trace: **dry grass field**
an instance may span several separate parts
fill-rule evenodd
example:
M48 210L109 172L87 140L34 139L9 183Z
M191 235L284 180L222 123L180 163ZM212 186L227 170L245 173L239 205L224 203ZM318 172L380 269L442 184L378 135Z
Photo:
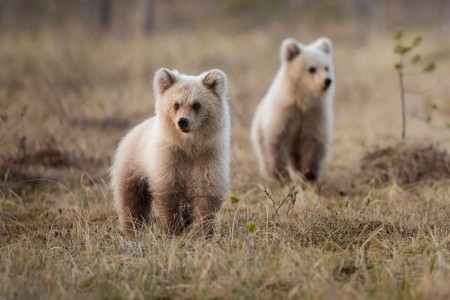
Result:
M391 31L357 38L343 25L312 28L299 23L239 31L223 31L206 28L198 32L180 31L149 36L104 34L88 36L76 28L16 34L2 33L0 40L0 299L54 299L247 298L362 299L450 299L450 171L450 130L446 123L450 118L450 87L447 82L450 66L450 42L439 30L431 28L412 29L407 32L423 34L425 40L421 48L423 57L438 61L435 73L407 77L408 124L407 142L400 142L400 104ZM178 237L165 236L158 228L149 228L134 238L125 238L120 234L108 181L108 169L117 143L128 130L153 113L154 99L151 88L153 73L162 66L193 74L218 67L228 74L232 117L232 197L226 201L220 214L216 236L209 240L194 238L188 232ZM315 186L299 181L289 187L262 181L258 176L255 156L249 143L249 126L257 103L265 93L278 67L278 49L282 39L289 36L308 42L327 34L334 42L337 93L335 100L335 134L332 153L328 157L321 181Z

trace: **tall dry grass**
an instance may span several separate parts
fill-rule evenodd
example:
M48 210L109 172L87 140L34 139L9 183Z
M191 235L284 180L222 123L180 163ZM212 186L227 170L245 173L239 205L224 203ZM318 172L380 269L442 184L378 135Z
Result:
M356 39L344 28L335 26L313 29L298 25L287 28L276 25L272 27L232 33L205 29L200 32L176 32L150 36L87 36L80 30L45 31L27 35L2 35L0 46L0 103L3 116L0 131L0 152L2 156L0 206L0 299L51 298L253 298L362 299L423 298L445 299L450 297L450 185L448 180L420 182L405 186L393 179L383 183L363 179L360 159L372 146L396 143L400 134L400 104L390 37L385 35ZM219 67L229 75L232 119L232 192L239 201L227 200L219 217L217 234L210 240L195 239L187 232L180 237L167 237L156 228L149 228L133 239L126 239L119 233L107 176L110 160L119 139L133 126L153 113L152 76L162 66L193 74ZM249 142L249 126L255 106L266 91L278 67L278 48L282 39L288 36L307 42L326 34L334 40L337 90L335 105L335 140L319 187L301 183L287 188L258 179L256 161ZM437 32L423 29L427 42L423 47L424 55L438 60L438 70L433 76L411 77L406 85L426 92L408 94L408 141L437 144L441 149L450 149L450 133L445 124L449 115L449 88L445 80L450 67L450 43ZM421 120L429 113L434 114L431 125ZM429 103L435 103L440 109L429 112ZM287 202L276 212L288 195Z

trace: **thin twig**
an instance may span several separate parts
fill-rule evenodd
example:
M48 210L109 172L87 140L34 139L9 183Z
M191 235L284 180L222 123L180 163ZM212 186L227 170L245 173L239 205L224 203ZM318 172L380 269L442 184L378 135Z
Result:
M405 97L405 91L404 84L403 69L399 68L398 72L400 88L401 98L402 119L402 134L401 132L402 139L406 139L406 116ZM402 53L400 60L400 65L403 66L403 55Z
M265 187L264 185L264 192L266 195L271 201L275 212L278 217L278 210L277 210L275 202L272 196L268 190L266 185Z
M278 210L286 203L290 200L291 206L288 210L287 213L293 208L293 206L295 203L298 192L296 189L297 185L297 183L290 187L289 192L280 204L278 208Z
M310 213L314 211L317 207L320 201L321 197L322 185L319 184L317 187L317 201L312 209L308 206L306 210L305 209L304 218L306 219L308 218Z

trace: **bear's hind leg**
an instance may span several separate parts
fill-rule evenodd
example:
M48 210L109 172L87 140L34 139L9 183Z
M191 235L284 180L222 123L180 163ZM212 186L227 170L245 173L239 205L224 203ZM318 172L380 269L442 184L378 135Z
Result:
M268 163L267 156L264 150L264 143L265 141L263 133L260 127L256 125L255 126L252 130L252 139L253 147L255 151L259 168L259 171L260 175L266 179L269 179L270 177L267 170Z
M267 164L266 162L268 172L270 177L281 182L287 182L291 181L291 179L288 168L289 159L288 158L288 154L285 149L283 143L284 142L281 138L271 143L273 144L268 145L268 149L266 157Z

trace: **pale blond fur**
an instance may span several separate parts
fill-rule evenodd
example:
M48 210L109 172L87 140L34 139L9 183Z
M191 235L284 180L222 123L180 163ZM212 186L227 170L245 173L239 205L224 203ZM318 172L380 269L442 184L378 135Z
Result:
M228 193L229 185L229 130L230 125L227 95L227 78L221 70L212 70L197 76L189 76L165 69L161 69L156 72L154 80L154 88L156 99L156 115L145 121L131 130L120 143L111 170L111 181L121 229L128 232L152 220L151 215L155 216L162 226L170 233L177 234L193 222L201 233L208 235L213 232L214 219Z
M298 171L309 180L316 180L319 175L320 170L331 141L333 122L332 105L334 94L334 69L332 59L332 42L327 38L321 38L311 44L304 45L292 39L287 39L283 41L280 52L281 60L281 66L275 78L266 95L258 106L252 124L251 139L258 158L261 176L269 180L290 181Z

